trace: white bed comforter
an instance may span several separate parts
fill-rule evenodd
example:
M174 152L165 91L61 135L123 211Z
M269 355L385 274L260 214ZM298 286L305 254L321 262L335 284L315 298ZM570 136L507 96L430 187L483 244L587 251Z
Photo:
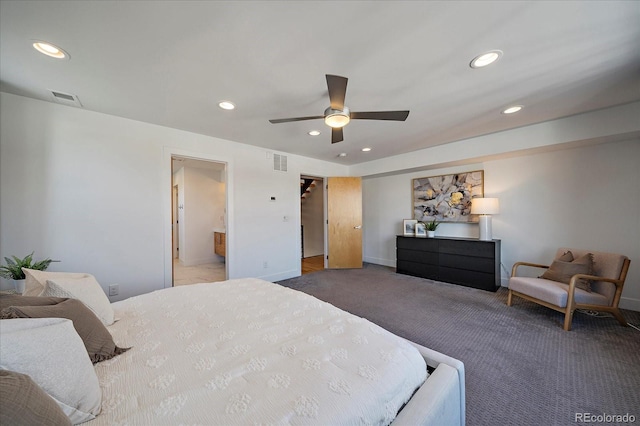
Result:
M194 424L204 425L305 424L335 425L340 424L388 424L411 395L426 380L426 365L420 353L406 341L368 321L350 314L306 294L258 279L240 279L172 288L135 297L113 304L118 321L109 328L117 345L133 348L117 358L96 364L96 369L103 392L102 412L90 425L129 425Z

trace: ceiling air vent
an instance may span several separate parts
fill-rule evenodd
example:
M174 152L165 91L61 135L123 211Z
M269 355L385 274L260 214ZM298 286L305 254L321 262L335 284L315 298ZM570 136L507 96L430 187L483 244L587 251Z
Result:
M274 164L274 170L277 171L282 171L286 172L287 170L287 156L278 154L274 154L273 156Z
M78 107L83 107L77 96L70 94L52 90L50 90L51 96L52 94L53 101L64 105Z

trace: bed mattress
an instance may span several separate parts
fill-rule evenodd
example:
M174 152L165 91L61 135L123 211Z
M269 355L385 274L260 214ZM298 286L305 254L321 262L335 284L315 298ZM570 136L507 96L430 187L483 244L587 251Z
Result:
M425 361L418 350L405 340L362 318L357 317L306 294L258 279L239 279L171 288L135 297L113 304L117 320L109 329L118 345L133 348L124 354L95 366L103 392L102 412L90 425L145 424L325 424L389 424L427 376Z

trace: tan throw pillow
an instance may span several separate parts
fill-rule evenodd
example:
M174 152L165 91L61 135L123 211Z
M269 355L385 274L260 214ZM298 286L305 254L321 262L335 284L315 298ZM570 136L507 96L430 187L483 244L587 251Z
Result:
M35 306L54 305L63 301L63 299L54 297L41 297L23 296L15 294L0 294L0 311L7 308L11 306Z
M78 424L94 419L101 411L102 392L95 370L84 350L82 341L76 332L70 320L59 318L41 318L39 319L22 319L0 320L0 331L2 335L2 345L0 345L0 368L26 374L53 399L73 424Z
M79 299L98 317L105 326L113 325L114 319L114 313L111 304L101 286L91 274L87 277L79 278L65 278L47 279L43 292L38 296L51 297L58 297Z
M571 262L574 260L574 257L571 251L567 251L562 255L556 259L555 258L556 261Z
M577 259L574 259L570 251L559 258L553 261L550 267L541 276L541 278L564 283L569 284L572 276L578 274L586 274L591 275L593 272L593 256L590 252ZM590 281L583 279L576 280L576 287L586 291L591 292ZM571 261L564 261L559 259L569 258L568 254L573 260Z
M25 275L25 289L22 295L25 296L39 296L44 290L47 279L55 280L58 279L75 279L86 278L90 276L89 274L83 273L53 272L44 271L21 268Z
M28 375L6 370L0 370L0 425L63 426L71 426L72 423L55 401L31 379Z
M65 318L73 321L73 326L82 340L92 363L96 363L102 361L112 358L128 350L128 348L119 348L114 342L110 333L98 318L80 301L76 299L58 299L62 301L54 305L36 306L11 306L0 311L0 319L27 318Z

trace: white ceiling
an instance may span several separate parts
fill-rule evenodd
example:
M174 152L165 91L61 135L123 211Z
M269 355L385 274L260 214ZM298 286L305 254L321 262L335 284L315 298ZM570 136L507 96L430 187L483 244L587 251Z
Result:
M2 91L51 101L50 89L76 95L85 109L344 164L353 164L601 108L640 100L640 1L388 1L364 2L196 1L0 1L0 78ZM267 119L320 115L329 104L324 74L338 74L349 78L345 104L354 111L410 109L407 122L354 120L344 129L345 141L331 145L329 128L320 120L270 125ZM71 60L56 60L44 56L30 47L33 39L49 41L70 52ZM474 56L495 48L505 52L501 60L488 68L472 70L468 65ZM512 104L523 104L525 110L511 117L500 114L501 109ZM224 98L238 105L235 111L224 111L216 106ZM307 136L310 129L322 130L320 137ZM364 147L374 148L369 154L359 151Z

